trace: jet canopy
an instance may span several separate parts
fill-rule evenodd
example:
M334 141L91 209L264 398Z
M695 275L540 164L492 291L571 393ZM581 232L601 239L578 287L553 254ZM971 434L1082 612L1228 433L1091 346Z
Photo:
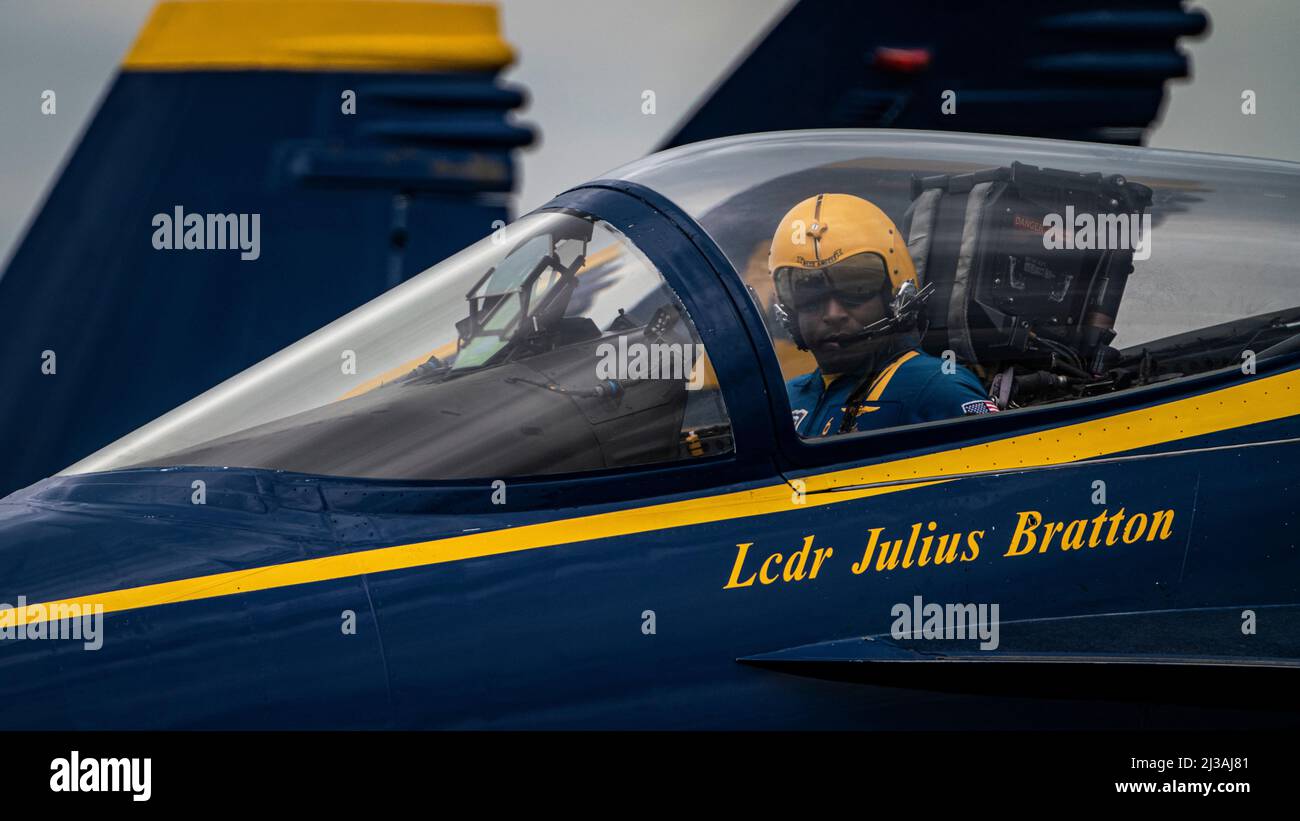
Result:
M994 136L882 130L772 133L705 142L657 154L623 167L609 176L654 190L677 205L711 237L743 280L765 322L787 380L816 368L812 354L797 350L776 317L767 253L782 217L795 204L822 193L846 193L867 199L884 210L903 231L922 286L934 287L925 315L924 349L936 355L947 352L976 371L989 388L1000 372L1015 380L1015 397L1002 397L1012 407L1106 391L1237 365L1300 331L1300 284L1296 264L1300 247L1300 165L1288 162L1164 150Z
M250 467L368 478L431 479L493 478L575 472L700 457L731 449L726 415L716 384L703 386L706 364L699 336L684 307L651 262L613 226L587 215L548 211L523 218L70 468L67 473L178 465Z
M928 299L917 325L923 348L967 367L1002 411L1072 401L1233 368L1293 350L1300 330L1297 211L1300 200L1300 165L1277 161L1033 139L894 131L824 131L755 135L687 146L639 160L515 222L266 360L72 466L65 473L183 465L252 467L367 478L454 479L540 476L678 462L737 453L728 408L770 416L745 454L773 449L771 432L792 418L781 383L815 370L815 352L799 349L777 318L767 256L776 226L794 204L821 193L848 193L873 202L900 228Z

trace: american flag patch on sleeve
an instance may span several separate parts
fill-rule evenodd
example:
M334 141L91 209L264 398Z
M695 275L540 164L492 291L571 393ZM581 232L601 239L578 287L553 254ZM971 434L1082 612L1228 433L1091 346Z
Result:
M961 406L963 414L969 415L974 414L980 414L997 413L999 410L995 402L986 399L984 400L977 400L965 403Z

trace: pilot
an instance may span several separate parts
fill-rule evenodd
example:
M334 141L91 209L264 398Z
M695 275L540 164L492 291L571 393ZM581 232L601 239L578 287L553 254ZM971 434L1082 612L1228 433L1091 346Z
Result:
M968 369L921 351L917 324L933 285L918 291L914 265L902 236L888 216L871 202L852 195L825 193L801 201L785 215L775 233L769 253L769 269L775 281L777 314L800 349L812 352L819 368L789 381L786 385L796 431L807 438L876 429L998 411L977 379Z

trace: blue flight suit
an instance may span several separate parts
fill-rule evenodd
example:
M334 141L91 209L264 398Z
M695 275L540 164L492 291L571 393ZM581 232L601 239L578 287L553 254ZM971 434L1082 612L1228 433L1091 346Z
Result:
M997 412L996 404L990 401L977 378L967 368L957 365L954 373L943 373L943 360L914 348L900 352L875 376L869 388L859 395L855 424L849 430L867 431L950 418L964 415ZM862 373L843 374L827 384L818 368L811 373L789 380L786 385L796 431L807 438L839 433L849 398L865 379Z

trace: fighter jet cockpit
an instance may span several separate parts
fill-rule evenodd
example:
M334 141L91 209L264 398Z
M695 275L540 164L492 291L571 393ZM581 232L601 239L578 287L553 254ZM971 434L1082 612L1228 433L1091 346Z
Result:
M767 134L712 141L656 154L574 189L275 355L67 469L64 474L163 466L226 466L365 478L422 480L552 476L735 456L771 465L778 438L786 456L813 439L956 422L962 426L1111 397L1218 373L1242 375L1300 348L1300 294L1296 272L1300 170L1286 162L1033 139L894 131L826 131Z
M424 479L495 478L563 473L717 455L731 449L726 411L691 316L651 263L611 225L587 216L554 211L525 217L73 467L69 472L181 465L237 466L367 478Z
M1252 370L1260 359L1300 350L1300 281L1296 267L1300 172L1295 163L1057 141L960 134L825 131L778 133L686 146L631 165L611 175L654 190L681 207L724 252L760 313L786 383L796 430L804 438L1008 411L1106 395L1224 369ZM837 324L821 347L808 338L831 296ZM855 383L835 395L833 378L856 367ZM922 404L910 413L889 412L891 391L898 402ZM863 314L856 307L879 292L879 309ZM858 346L860 367L843 354L845 346ZM946 381L960 383L959 389L921 391ZM917 357L891 374L889 366L905 356ZM894 391L910 368L914 385ZM818 398L833 408L817 418Z

